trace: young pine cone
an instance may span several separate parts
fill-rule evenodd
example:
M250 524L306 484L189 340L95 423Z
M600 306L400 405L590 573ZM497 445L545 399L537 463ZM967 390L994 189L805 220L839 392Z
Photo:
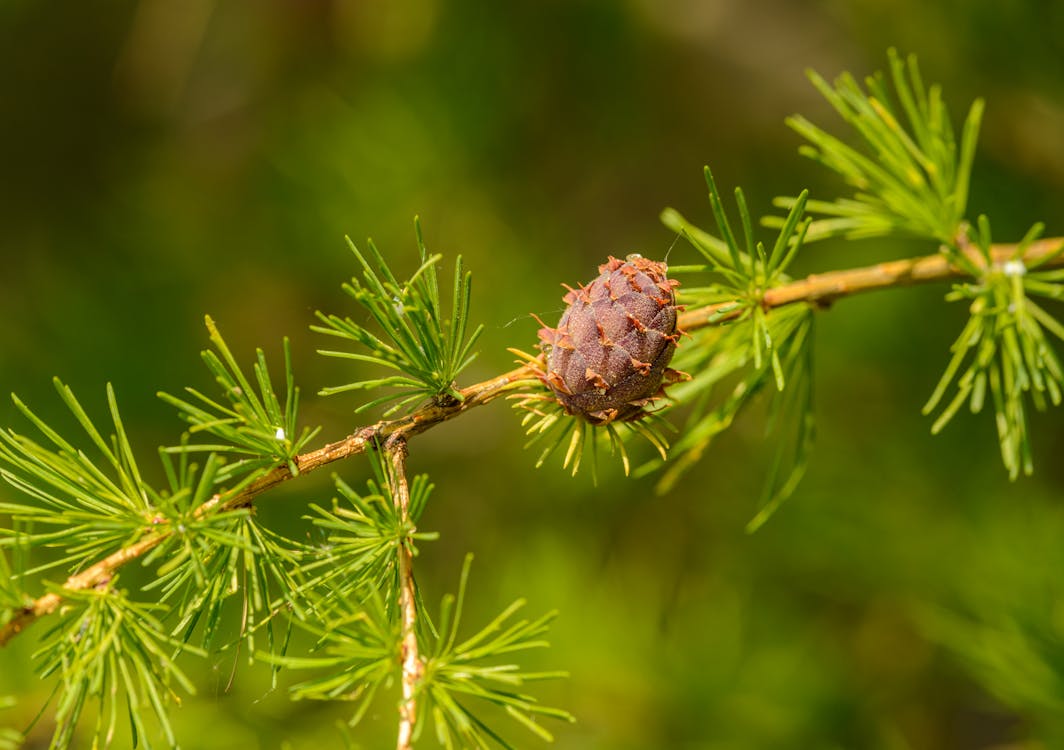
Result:
M643 416L643 407L663 393L662 379L672 380L679 374L666 368L673 355L679 335L674 290L678 282L666 278L666 265L631 254L624 262L612 257L599 267L600 275L588 285L568 292L563 299L568 305L556 329L545 327L539 331L541 347L547 354L547 367L543 379L567 411L594 424L633 420Z

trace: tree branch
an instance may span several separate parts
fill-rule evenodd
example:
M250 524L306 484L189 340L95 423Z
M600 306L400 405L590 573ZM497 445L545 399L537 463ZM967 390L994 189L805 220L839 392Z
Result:
M396 420L385 420L359 429L348 437L296 457L295 462L300 476L338 460L362 453L369 447L390 439L404 440L476 407L487 403L512 390L538 381L532 365L524 365L511 371L461 390L463 401L442 405L430 404ZM164 526L158 526L149 530L138 540L68 578L60 589L67 591L85 590L109 579L119 567L146 554L171 536L172 530ZM195 515L199 518L209 512L222 512L250 506L255 497L295 477L287 466L278 466L235 494L218 493L195 510ZM0 648L39 618L52 613L61 605L62 595L51 591L23 607L14 617L0 628Z
M762 303L765 308L773 308L803 302L825 307L838 298L880 289L972 278L969 273L951 264L943 253L933 255L881 263L876 265L817 274L765 291ZM680 316L678 325L685 331L710 325L708 318L735 305L729 301L691 310ZM1021 260L1029 266L1059 253L1064 244L1064 238L1050 238L1030 243ZM1016 244L996 244L991 247L992 263L999 264L1011 259L1017 248ZM963 251L977 268L985 268L986 262L975 248L967 247ZM713 325L738 317L745 309L740 307L714 318ZM1046 267L1064 265L1064 257L1059 256L1050 260Z
M493 400L506 393L538 382L536 365L529 363L503 374L461 390L462 401L444 404L428 404L399 419L381 421L358 430L346 438L297 457L295 461L299 474L305 474L338 460L364 452L372 443L393 440L405 443L409 438ZM871 266L812 275L765 291L761 303L766 309L801 303L824 307L836 299L860 293L895 287L972 278L963 270L950 264L946 256L941 254L882 263ZM142 538L67 579L60 590L75 591L90 588L109 579L119 567L142 556L167 539L172 532L165 528L156 528L146 532ZM279 466L233 495L217 494L198 509L197 515L211 511L221 504L220 512L249 506L257 496L294 477L288 466ZM51 591L28 604L0 629L0 647L4 645L40 617L54 612L62 603L62 595ZM743 313L744 308L739 307L714 318L721 311L735 306L732 301L688 310L679 317L679 327L687 331L731 321ZM1033 242L1027 248L1021 261L1028 265L1045 262L1044 268L1064 266L1064 238L1051 238ZM991 249L991 257L994 264L1010 260L1018 247L1013 244L996 244ZM972 248L964 249L977 268L985 267L985 260Z
M413 573L413 554L407 539L397 549L400 592L399 601L402 627L401 648L402 674L402 696L397 744L397 750L411 750L417 715L416 691L423 673L423 665L419 655L416 631L417 616L415 583ZM401 527L406 528L410 523L410 496L406 473L407 441L403 434L394 434L385 444L391 466L391 488Z

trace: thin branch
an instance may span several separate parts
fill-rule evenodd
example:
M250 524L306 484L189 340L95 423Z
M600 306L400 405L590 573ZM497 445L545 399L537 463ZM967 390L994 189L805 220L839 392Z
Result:
M398 571L400 591L400 608L402 629L401 646L402 676L402 699L400 705L397 750L411 750L417 715L416 690L423 674L423 665L419 656L416 632L417 615L415 583L413 573L413 554L409 543L405 540L398 547ZM384 444L391 463L391 488L401 527L406 528L410 523L410 496L406 473L407 441L403 434L395 434Z
M308 473L333 462L364 452L370 445L391 439L404 441L473 408L489 403L504 394L538 381L534 364L525 364L511 371L461 390L462 400L441 404L432 403L398 419L381 421L358 430L346 438L297 457L294 462L300 474ZM817 274L766 291L761 302L766 309L801 303L825 307L836 299L860 293L894 287L971 278L970 274L951 264L943 253L919 258L887 262L865 267ZM123 565L144 555L170 536L171 530L161 527L149 532L139 540L67 579L61 588L67 591L85 590L107 580ZM209 512L221 503L220 512L249 506L257 496L294 477L288 466L279 466L230 497L223 493L213 497L197 510L197 514ZM62 595L51 591L27 605L0 629L0 646L4 646L39 617L52 613L61 605ZM689 310L680 316L679 325L683 330L692 330L726 322L742 314L740 308L710 320L718 311L735 306L732 301ZM1042 268L1064 266L1064 238L1051 238L1033 242L1028 246L1022 259L1028 266L1044 261ZM992 262L999 263L1011 259L1018 247L1013 244L998 244L991 248ZM981 269L986 263L974 250L965 249L972 263Z
M870 266L811 275L803 279L768 290L763 294L762 305L767 309L802 302L825 307L838 298L881 289L971 278L970 274L951 264L945 255L939 254L882 263ZM745 310L729 301L690 310L679 317L679 326L685 331L710 325L709 318L715 315L712 325L736 318ZM1064 242L1064 238L1049 238L1030 243L1022 259L1025 264L1031 265L1060 252ZM991 256L994 263L1002 263L1012 258L1017 249L1015 244L998 244L991 247ZM964 252L976 268L982 269L987 263L975 248L965 247ZM1064 256L1058 255L1043 267L1064 266ZM736 308L720 315L718 311Z
M76 591L85 590L107 582L118 568L150 551L167 537L169 533L157 533L145 537L133 544L123 548L102 559L83 571L69 577L62 587L63 591ZM53 612L62 604L63 596L53 591L38 598L24 608L13 618L0 629L0 646L4 646L11 639L39 617Z

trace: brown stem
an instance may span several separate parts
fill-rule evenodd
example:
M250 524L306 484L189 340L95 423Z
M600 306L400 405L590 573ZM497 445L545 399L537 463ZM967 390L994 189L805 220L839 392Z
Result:
M126 547L122 548L97 562L87 569L69 577L62 588L67 591L77 591L91 588L107 581L119 567L147 553L165 539L168 534L153 533ZM13 618L0 629L0 647L4 645L39 617L54 612L62 602L62 596L54 591L38 598L21 609Z
M854 294L893 287L971 278L964 270L952 265L942 253L933 255L814 275L766 291L761 302L768 309L802 302L824 307L836 299ZM346 438L297 457L295 463L301 475L341 459L363 452L370 443L392 439L404 441L473 408L490 402L507 392L537 381L535 365L526 364L501 375L463 389L461 402L442 405L430 404L398 419L381 421L358 430ZM62 588L67 591L84 590L109 579L119 567L145 554L169 537L171 530L161 527L144 534L142 538L67 579ZM205 503L196 513L205 513L222 504L220 511L249 506L255 497L294 477L286 466L279 466L233 495L220 494ZM54 612L62 602L61 594L51 592L29 603L0 629L0 646L4 645L40 617ZM725 302L689 310L679 317L679 326L686 331L728 321L742 314L742 306L714 318L735 303ZM1031 243L1021 259L1028 265L1045 262L1044 268L1064 266L1064 254L1058 254L1064 244L1064 238L1050 238ZM1011 259L1017 248L1010 243L991 247L992 262L999 263ZM974 249L965 246L964 251L978 268L986 262Z
M800 302L825 306L839 298L865 292L894 287L971 278L964 270L951 264L945 255L941 254L881 263L872 266L815 274L765 292L762 301L763 307L772 308ZM688 311L679 317L680 329L690 330L734 319L742 314L745 308L738 307L721 315L719 311L734 307L734 302L723 302ZM1025 264L1032 265L1059 253L1064 242L1064 238L1050 238L1031 243L1027 248L1022 259ZM991 247L991 258L994 263L1001 263L1011 259L1017 248L1015 244L999 244ZM963 251L977 268L985 268L986 262L974 247L966 246ZM1047 263L1046 267L1064 265L1064 256L1058 255Z
M416 691L423 672L423 666L419 654L416 634L417 612L412 549L405 539L397 548L399 582L400 586L400 607L402 630L400 659L402 663L402 699L400 705L397 750L411 750L417 714ZM395 434L385 443L391 465L391 477L393 498L402 528L406 528L410 523L410 496L406 473L407 441L403 434Z

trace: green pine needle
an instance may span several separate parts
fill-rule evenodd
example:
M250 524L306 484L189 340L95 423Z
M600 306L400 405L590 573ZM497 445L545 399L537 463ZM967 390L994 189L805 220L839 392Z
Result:
M565 672L528 672L510 661L513 654L548 646L545 636L556 613L549 613L533 620L515 618L517 612L525 606L524 600L517 600L473 635L460 639L463 606L472 558L469 554L463 566L457 596L446 595L441 604L438 633L434 636L425 629L419 636L427 656L420 691L423 715L432 715L436 737L445 747L510 748L515 747L479 718L479 712L470 707L470 702L484 702L498 706L522 727L548 742L553 740L552 734L538 721L545 718L571 722L575 720L568 712L539 704L534 697L521 691L530 682L567 677Z
M400 633L399 618L392 613L377 588L370 585L342 590L323 588L312 602L315 617L297 622L297 626L316 638L315 655L302 657L270 653L258 653L257 658L282 668L319 671L321 675L291 686L290 691L294 700L304 699L352 702L355 708L347 725L354 726L365 716L379 690L394 683L397 678Z
M1022 260L1024 250L1041 232L1039 224L1029 231L1011 259L1002 264L990 263L991 234L987 218L980 217L975 240L988 265L977 282L955 286L946 299L969 301L971 316L951 348L952 355L942 376L923 410L925 414L937 413L931 432L941 432L966 403L972 413L981 412L989 395L993 407L1003 463L1012 479L1033 473L1033 458L1027 427L1028 402L1040 411L1060 403L1064 386L1064 370L1049 336L1064 340L1064 326L1030 298L1036 296L1058 299L1064 298L1064 286L1054 272L1029 272Z
M584 464L584 457L589 453L592 481L597 483L598 458L603 448L620 460L625 476L631 472L631 462L627 446L637 437L650 444L662 461L666 458L669 448L669 441L664 432L672 427L658 412L645 412L638 420L595 425L567 413L548 388L540 384L514 396L514 408L523 412L522 425L528 438L524 447L540 449L535 465L537 469L564 446L562 467L575 476Z
M85 710L97 717L94 734L96 744L110 745L118 727L120 714L128 718L131 747L141 743L151 749L154 730L145 720L152 715L165 739L165 747L176 747L177 741L168 717L170 704L178 702L176 687L191 695L195 692L193 685L174 660L183 651L205 657L205 652L182 644L167 634L159 616L166 607L135 602L114 588L115 578L108 585L81 591L63 591L69 605L54 616L56 620L42 638L42 645L34 655L40 677L55 675L59 680L52 747L69 747L74 739L74 733Z
M828 218L815 220L809 229L809 240L834 236L869 237L900 233L933 239L948 245L954 244L965 215L972 164L984 103L977 99L969 109L958 146L939 86L925 87L914 55L903 60L893 49L889 51L890 85L881 73L866 78L865 89L848 73L838 77L833 86L812 71L809 79L857 135L861 146L851 146L800 116L789 117L787 124L810 143L799 152L838 173L856 192L852 198L826 202L810 202L809 211ZM775 205L789 209L797 202L795 198L778 198ZM780 225L780 218L765 220L768 225Z
M813 391L813 354L814 312L806 306L793 305L779 308L722 329L702 328L692 334L694 341L678 351L675 366L692 374L692 379L672 386L672 394L677 402L692 405L672 451L673 459L667 464L657 459L641 466L636 475L644 475L660 469L665 469L656 486L659 493L670 491L683 475L707 453L716 437L731 427L740 413L767 387L770 396L766 432L776 435L776 447L765 477L758 515L747 525L750 532L761 526L795 490L807 466L815 435ZM758 355L757 350L766 340L774 342L770 356ZM716 389L724 383L729 389L718 397Z
M14 396L15 405L45 438L44 444L10 430L0 430L0 477L32 502L1 502L0 513L10 514L23 531L0 529L0 546L20 545L57 547L65 550L65 555L27 573L60 566L71 568L90 563L141 535L153 512L153 491L144 481L123 426L113 389L107 385L107 400L114 432L106 439L68 387L55 379L57 392L79 424L98 458L63 437Z
M24 573L20 568L18 556L14 565L10 560L6 550L0 549L0 625L5 624L20 608L26 604L29 598L22 590L22 577ZM16 536L16 551L20 551L19 544L20 540Z
M723 201L709 167L704 170L711 205L722 240L694 226L671 208L662 214L663 222L686 239L706 260L706 264L674 267L670 269L673 274L708 274L710 282L703 286L685 285L679 289L680 302L690 307L733 301L737 307L744 308L739 320L756 314L765 292L790 280L786 272L803 245L811 221L804 217L809 193L804 190L792 204L788 216L779 223L779 232L769 253L761 242L755 241L751 216L742 190L738 187L734 192L743 230L744 248L738 245L725 211ZM764 326L756 326L755 335L764 336ZM718 317L731 313L736 308L729 308L727 312L718 311ZM765 340L765 346L771 349L771 341Z
M371 390L383 387L398 389L361 404L356 411L395 401L387 411L389 415L427 399L440 403L460 401L462 397L456 383L457 377L476 356L472 348L484 327L479 326L467 336L471 281L471 274L463 270L461 256L456 259L450 316L444 313L440 299L437 266L443 256L427 254L419 223L415 218L415 228L421 264L408 281L399 282L372 241L368 241L366 254L347 240L362 270L361 279L356 277L342 287L363 308L375 325L376 332L349 318L317 313L322 325L312 326L312 330L353 343L357 349L319 350L322 355L374 365L400 374L374 378L353 379L342 385L321 389L322 396L356 390Z
M573 721L565 711L540 705L535 698L519 690L533 682L566 676L561 672L529 672L512 663L513 654L548 646L544 638L554 612L531 621L515 617L525 602L514 602L480 630L470 636L459 636L472 556L466 557L457 594L444 596L437 624L433 624L420 604L418 641L425 667L417 686L418 720L414 738L422 734L430 717L438 739L447 747L514 747L469 707L471 702L485 702L499 707L521 727L550 742L550 732L538 722L543 718ZM321 671L321 676L296 684L291 690L295 699L342 700L355 704L349 726L364 718L378 692L399 683L401 631L396 592L365 581L343 581L338 577L327 582L311 595L316 615L297 624L317 639L315 656L259 655L264 660L289 669Z
M170 453L205 452L223 453L237 458L218 472L217 483L227 484L237 477L283 465L298 475L295 459L318 433L320 428L298 427L299 388L294 384L290 347L287 339L283 340L285 396L283 403L274 388L263 350L257 350L251 380L243 371L212 319L208 315L205 319L213 349L202 352L202 358L221 391L221 399L213 399L192 388L185 388L191 399L179 398L163 392L157 394L162 400L178 409L179 415L189 424L191 435L207 433L223 442L216 444L183 443L166 449Z
M683 474L702 457L715 437L730 427L738 415L767 384L772 386L768 430L781 435L768 472L758 514L749 525L750 532L759 527L793 492L805 470L815 434L812 395L812 309L798 305L769 310L762 304L766 291L791 281L786 272L802 247L813 223L803 213L815 203L808 200L808 190L788 203L788 216L772 224L779 230L770 252L755 236L743 191L735 189L735 198L743 231L744 247L740 247L731 228L715 181L708 166L705 171L711 205L722 240L698 228L671 209L661 216L666 225L688 240L707 262L703 265L673 267L671 272L708 275L708 283L680 287L678 300L690 309L708 305L721 306L706 321L712 325L728 320L727 328L701 328L693 334L693 343L679 349L673 366L692 375L692 380L673 386L670 392L677 402L694 404L673 450L673 460L666 465L663 459L650 461L637 470L639 476L667 466L656 487L662 493L672 488ZM712 390L723 380L731 381L730 393L715 399Z
M334 478L339 495L328 509L312 504L313 514L307 517L317 529L322 540L307 547L300 574L306 582L301 586L305 590L326 587L345 589L364 584L381 586L394 576L396 561L395 549L400 545L408 545L416 552L415 542L435 540L439 535L432 532L416 531L416 525L434 487L426 475L414 476L409 485L410 496L409 521L402 520L393 500L391 468L377 450L369 454L376 478L368 480L365 492L359 492L338 477Z
M297 594L302 584L299 574L299 554L295 543L264 528L247 511L230 511L174 526L177 531L145 560L146 565L160 563L156 578L145 590L159 590L161 602L172 603L178 616L171 632L187 644L196 637L205 648L226 648L230 643L217 643L220 633L236 632L235 640L246 642L249 659L258 649L260 636L265 639L269 654L282 647L275 625L279 614L304 617L304 609Z

